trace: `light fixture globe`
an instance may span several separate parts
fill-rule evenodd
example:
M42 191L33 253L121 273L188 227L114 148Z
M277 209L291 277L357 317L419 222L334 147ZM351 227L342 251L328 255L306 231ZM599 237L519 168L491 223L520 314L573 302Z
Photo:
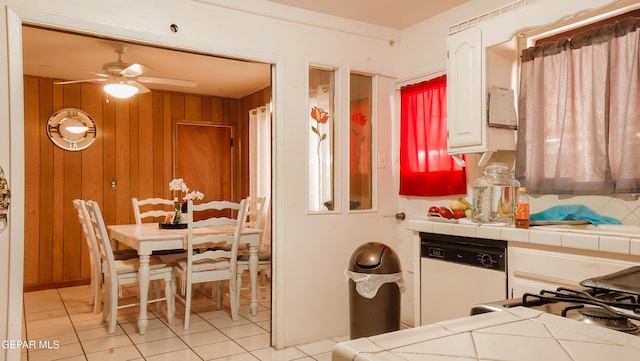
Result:
M114 97L121 99L125 99L130 97L138 93L139 89L133 85L127 84L123 82L119 82L115 83L110 83L105 85L104 88L105 92Z

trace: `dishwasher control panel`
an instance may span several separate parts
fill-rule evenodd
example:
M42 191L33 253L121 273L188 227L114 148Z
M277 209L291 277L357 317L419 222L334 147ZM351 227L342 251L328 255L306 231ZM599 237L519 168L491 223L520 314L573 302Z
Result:
M437 259L442 261L453 262L478 267L502 271L506 271L506 243L499 241L461 237L438 235L438 237L421 238L421 257L426 258Z

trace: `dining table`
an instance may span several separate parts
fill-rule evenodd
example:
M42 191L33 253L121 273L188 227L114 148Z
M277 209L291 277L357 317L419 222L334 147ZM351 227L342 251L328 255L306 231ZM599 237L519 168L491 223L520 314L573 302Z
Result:
M148 323L147 308L150 270L149 265L150 257L153 251L179 250L187 248L187 229L170 229L160 228L157 223L142 223L140 224L131 224L111 225L107 226L110 238L128 246L136 250L139 257L139 265L138 274L140 307L139 311L138 326L140 334L145 334ZM258 250L261 230L256 228L244 228L241 232L240 243L249 245L249 267L251 296L250 309L252 315L256 315L258 310L257 291L258 267ZM203 227L197 231L201 234L233 234L235 227L230 225Z

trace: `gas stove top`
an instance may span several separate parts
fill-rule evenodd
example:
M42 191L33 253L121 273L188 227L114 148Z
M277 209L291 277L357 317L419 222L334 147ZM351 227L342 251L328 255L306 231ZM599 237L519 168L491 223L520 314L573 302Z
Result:
M496 311L518 306L522 306L557 315L631 334L640 336L640 309L639 296L631 293L593 288L586 288L574 289L561 287L555 290L543 290L538 293L526 293L520 298L482 304L474 306L471 311L471 315Z

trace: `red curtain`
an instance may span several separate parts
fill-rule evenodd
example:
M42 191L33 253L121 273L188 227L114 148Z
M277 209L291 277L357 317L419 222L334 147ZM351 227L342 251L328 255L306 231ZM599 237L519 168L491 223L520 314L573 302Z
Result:
M456 164L452 157L447 153L447 132L446 75L420 83L401 87L401 134L400 157L400 194L416 196L438 196L458 194L466 194L466 179L464 169Z

